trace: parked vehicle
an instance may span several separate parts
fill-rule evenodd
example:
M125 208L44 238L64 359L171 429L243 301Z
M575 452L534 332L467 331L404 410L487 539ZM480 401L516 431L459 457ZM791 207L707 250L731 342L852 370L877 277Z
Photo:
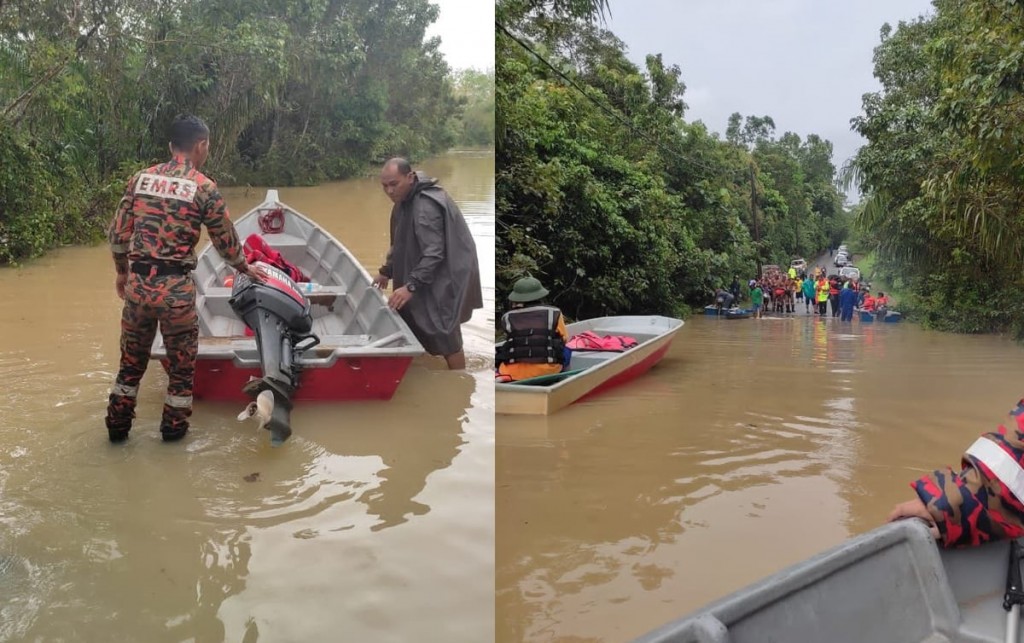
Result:
M807 261L803 258L795 258L791 263L791 267L798 271L802 271L806 270L807 266Z
M837 254L834 259L834 265L838 267L842 267L848 264L848 258L846 254Z
M853 280L859 280L861 275L860 270L852 265L847 264L847 265L841 268L839 272L839 277L846 277Z

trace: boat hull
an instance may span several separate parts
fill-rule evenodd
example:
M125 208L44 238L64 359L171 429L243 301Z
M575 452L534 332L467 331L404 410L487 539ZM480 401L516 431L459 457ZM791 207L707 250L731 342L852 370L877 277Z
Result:
M887 323L898 323L902 321L903 317L901 313L894 311L889 311L883 319L879 320L876 314L864 311L859 311L860 319L861 321L870 323L880 321Z
M740 643L760 641L828 641L832 643L857 643L876 640L897 643L947 642L1004 643L1007 617L1002 607L1009 557L1009 543L1002 541L967 549L940 551L923 522L913 519L888 524L740 590L692 614L637 639L635 643Z
M380 357L362 358L340 358L332 366L306 369L300 374L300 385L291 399L295 401L336 401L391 400L413 360L409 357ZM230 359L198 359L196 366L194 388L194 397L199 400L218 401L249 402L251 398L243 392L243 386L252 378L261 377L260 368L237 367ZM162 367L167 370L167 360L161 360Z
M675 335L682 325L682 321L661 317L646 317L633 319L661 320L657 335L622 353L618 353L557 384L550 386L531 386L500 383L496 385L496 414L550 415L576 402L603 392L639 377L659 362L668 351ZM605 331L610 327L602 327L600 319L569 325L570 336L588 329L581 324L595 325ZM626 322L619 326L612 325L614 332L627 335L642 330L649 333L651 328L635 327L631 329ZM597 359L600 355L581 353L579 359ZM603 320L629 320L629 317L603 318Z

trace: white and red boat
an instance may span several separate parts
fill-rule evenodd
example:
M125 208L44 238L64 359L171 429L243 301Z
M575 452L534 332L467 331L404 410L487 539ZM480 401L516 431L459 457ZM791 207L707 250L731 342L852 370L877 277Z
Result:
M549 415L577 401L631 380L645 373L665 356L675 335L683 325L682 320L660 316L616 316L590 319L566 325L570 337L589 331L598 335L624 335L634 338L639 344L624 351L573 351L569 368L565 372L516 382L495 384L496 414L509 414Z
M372 285L372 278L345 246L310 219L279 201L277 190L268 190L265 201L233 222L241 241L254 233L309 277L309 283L295 283L282 273L271 270L274 289L254 289L249 294L245 322L240 312L241 284L225 285L235 273L209 243L201 252L195 272L199 326L199 343L194 395L198 400L247 401L256 395L252 383L260 379L271 381L273 372L284 371L288 401L390 400L413 359L425 351L400 316L388 307L384 295ZM161 337L157 337L151 358L164 362L167 356ZM275 317L261 308L274 305L285 311ZM284 318L299 320L300 332L288 328ZM263 326L263 333L253 331L250 326Z

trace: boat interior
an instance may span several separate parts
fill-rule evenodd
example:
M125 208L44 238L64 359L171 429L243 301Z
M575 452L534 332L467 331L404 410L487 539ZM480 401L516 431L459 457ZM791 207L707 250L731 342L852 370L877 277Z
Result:
M661 335L668 327L652 326L649 332L638 332L634 329L625 328L610 321L607 326L596 324L592 325L586 322L573 324L569 334L574 335L586 331L590 331L600 336L617 335L626 335L635 339L640 345ZM577 370L590 368L623 354L617 351L573 351L568 370Z
M373 287L371 278L353 256L334 241L330 236L303 217L284 207L284 229L262 235L265 241L309 277L317 290L305 294L310 301L313 320L312 332L320 338L320 344L304 354L305 360L329 355L339 350L346 353L368 349L409 348L421 353L421 347L395 312L389 309L382 293ZM205 353L222 345L244 360L250 351L253 359L258 357L255 341L247 335L245 323L233 312L229 304L232 289L224 285L226 278L235 274L215 250L209 247L199 256L194 276L197 286L200 344ZM235 226L241 241L259 230L259 215L272 208L268 207L247 214L236 221Z

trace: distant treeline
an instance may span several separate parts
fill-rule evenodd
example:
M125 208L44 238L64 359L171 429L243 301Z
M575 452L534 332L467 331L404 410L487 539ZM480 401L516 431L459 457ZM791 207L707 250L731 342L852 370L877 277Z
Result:
M624 44L595 21L607 5L603 0L497 0L497 76L497 292L508 292L515 279L529 273L543 280L554 300L573 319L619 313L680 314L689 306L705 305L715 287L755 276L758 263L788 265L793 256L810 256L845 238L848 218L837 183L831 143L816 135L776 134L771 117L732 115L723 140L702 123L685 121L685 88L679 67L663 60L661 55L648 55L642 70L627 59ZM532 48L550 66L525 49Z
M440 40L423 35L439 13L427 0L19 0L1 0L0 5L0 265L36 256L55 245L93 239L106 224L130 171L167 158L166 128L177 113L190 112L205 118L212 131L211 159L205 170L223 184L295 185L348 177L395 154L418 159L456 145L489 145L486 105L493 104L493 73L465 72L453 75L438 49Z
M456 94L464 103L463 111L457 125L457 135L456 144L460 146L479 147L493 147L494 143L495 104L494 69L483 72L471 69L457 72L455 79Z
M1009 332L1024 338L1024 140L1024 14L1024 3L987 0L971 2L935 0L930 15L893 27L884 24L874 55L875 73L883 90L864 96L862 113L853 125L868 141L845 172L845 179L859 184L866 198L858 210L857 227L866 250L877 251L879 273L904 294L899 304L916 320L934 328L964 332Z

